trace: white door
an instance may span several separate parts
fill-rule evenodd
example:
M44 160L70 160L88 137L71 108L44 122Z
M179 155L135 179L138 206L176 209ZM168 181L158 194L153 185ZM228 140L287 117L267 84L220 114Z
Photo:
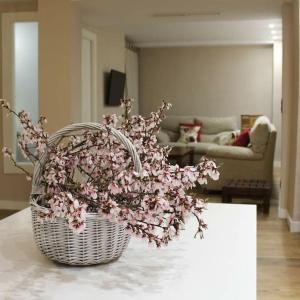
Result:
M96 47L97 39L96 34L93 33L87 30L83 29L82 32L81 67L81 75L82 89L81 102L81 121L86 122L97 121L97 101L96 96L97 92L96 88L97 82L96 83L97 73L96 59L97 51L97 45Z

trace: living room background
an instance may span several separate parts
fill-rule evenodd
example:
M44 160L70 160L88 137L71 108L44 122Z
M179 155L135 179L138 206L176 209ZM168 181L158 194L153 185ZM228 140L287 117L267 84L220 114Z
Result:
M274 63L280 55L275 56L276 45L279 41L268 46L264 45L235 45L219 46L215 45L195 47L143 48L139 49L140 78L140 97L135 102L136 106L134 112L138 111L138 103L140 107L140 111L143 115L155 108L164 96L174 104L170 114L191 114L197 109L197 114L218 116L235 115L239 118L241 113L265 113L275 125L278 131L275 159L280 164L281 128L280 120L281 82L281 62ZM71 44L66 38L52 34L56 31L55 23L49 16L48 2L41 2L38 8L35 1L28 3L1 4L1 12L32 11L37 11L40 22L40 44L43 50L40 59L40 98L44 99L41 103L41 112L46 111L49 119L55 118L56 122L48 125L51 133L69 122L79 120L78 97L72 97L79 94L79 87L76 83L80 78L79 64L71 63L78 60L80 53L73 50L80 48L80 27L89 29L97 35L98 50L97 73L97 93L98 105L97 114L99 118L104 114L117 110L113 107L104 106L104 73L113 68L125 72L126 57L125 32L115 27L106 27L96 26L89 17L81 19L75 6L62 6L58 1L59 10L52 7L56 14L56 18L61 17L62 22L67 22L65 16L70 13L74 27L70 28ZM6 203L9 198L9 206L14 199L14 207L24 203L21 199L22 194L28 194L30 185L21 179L20 175L5 175L1 169L0 176L6 184L0 193L0 199ZM154 55L159 59L163 52L166 57L164 61L160 61L160 66L155 67L156 62L149 63L146 70L146 63L151 57L154 52L161 53ZM57 63L56 55L60 61L63 51L66 58L71 51L73 57L72 61L63 59L63 63ZM19 183L20 190L8 194L17 179ZM62 101L67 107L72 101L71 110L66 109L56 110L57 104L61 109ZM53 38L53 43L44 42L44 35ZM200 83L194 80L197 74L201 80ZM55 64L45 64L50 58ZM251 84L258 83L251 92ZM155 68L159 71L159 76L155 76ZM154 85L156 78L160 78L160 82ZM179 60L175 56L182 52ZM190 75L197 69L196 75ZM239 72L245 76L237 76ZM243 57L248 58L242 63ZM194 55L200 49L201 53ZM158 87L159 83L161 89L159 93ZM199 64L195 63L197 57ZM218 71L223 76L217 75ZM221 70L220 65L225 69ZM203 104L208 98L207 103ZM178 83L174 84L177 79Z
M218 45L214 46L175 47L155 48L141 48L140 53L140 113L146 114L152 111L160 102L162 97L173 103L170 115L196 115L216 117L231 116L236 116L239 122L241 114L262 114L268 116L275 125L278 131L278 141L280 141L280 114L273 111L273 107L279 111L280 105L274 106L272 101L278 101L273 91L273 87L276 76L281 80L281 69L273 67L273 45ZM280 142L278 142L276 148L275 161L280 161ZM275 70L279 74L274 74Z

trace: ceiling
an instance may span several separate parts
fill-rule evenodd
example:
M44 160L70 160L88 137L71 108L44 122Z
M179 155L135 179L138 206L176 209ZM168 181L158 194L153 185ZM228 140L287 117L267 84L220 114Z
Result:
M140 47L209 44L267 43L281 39L281 5L289 0L70 0L79 3L82 13L83 21L94 26L110 26L118 28L124 32L128 38Z
M139 47L167 46L208 44L240 44L267 43L281 39L281 5L288 1L280 0L150 0L79 0L84 20L95 26L113 26L122 29L127 37Z
M130 40L140 47L186 45L209 44L229 44L268 43L276 39L281 39L281 7L283 3L289 1L279 0L150 0L79 0L84 20L95 26L112 26L120 28ZM270 24L274 24L274 28L269 28Z
M221 15L203 17L200 19L224 20L267 19L280 18L281 14L281 6L284 0L150 0L77 0L85 13L90 15L97 23L106 24L133 23L149 21L154 14L189 13L210 13L219 12Z
M271 20L221 21L205 21L179 22L153 23L138 27L130 25L125 26L125 31L129 39L133 41L139 47L177 46L199 45L232 44L269 44L282 39L281 23L281 19L269 19ZM270 28L270 26L275 28Z

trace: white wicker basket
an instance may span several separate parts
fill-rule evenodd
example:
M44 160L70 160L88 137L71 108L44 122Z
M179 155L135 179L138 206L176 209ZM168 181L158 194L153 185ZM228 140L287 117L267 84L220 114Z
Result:
M31 198L32 221L35 241L42 253L51 259L55 261L71 265L88 265L106 263L118 258L126 248L130 237L125 231L123 226L111 222L94 213L87 213L85 230L79 234L75 234L68 227L64 219L58 218L51 222L46 222L42 223L37 220L38 212L48 210L38 205L37 201L40 195L40 182L42 167L48 158L44 154L41 159L41 163L36 165L34 172L33 183ZM55 144L63 137L80 130L103 130L104 128L101 124L93 123L80 123L70 125L60 130L49 138L49 144ZM120 142L124 144L132 157L137 172L141 172L141 163L138 155L133 145L122 133L111 127L111 134L115 136Z

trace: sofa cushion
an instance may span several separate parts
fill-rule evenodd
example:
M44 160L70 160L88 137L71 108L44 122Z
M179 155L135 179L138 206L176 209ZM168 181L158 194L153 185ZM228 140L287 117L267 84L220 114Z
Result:
M250 142L252 146L253 151L257 153L264 153L265 150L268 142L269 136L271 129L271 124L269 120L266 116L262 116L258 118L257 118L250 132Z
M215 139L218 135L219 134L202 134L202 131L201 134L201 142L208 143L213 143Z
M235 117L216 117L218 118L212 117L196 117L195 119L195 123L199 123L202 124L201 134L217 134L221 132L228 131L233 131L237 130L237 121Z
M180 131L180 136L178 140L178 142L188 143L191 142L200 142L200 133L201 127L200 123L199 125L192 123L180 123L180 127L179 125Z
M201 142L199 143L191 143L187 144L187 146L195 148L194 149L194 153L197 154L207 154L209 148L215 145L212 143L207 143Z
M178 140L179 136L179 124L182 123L194 123L194 119L191 115L191 117L187 116L167 116L167 118L163 120L161 124L161 128L169 135L171 142L175 142Z
M179 132L179 124L182 123L194 123L194 118L191 116L168 116L162 121L161 126L164 130L165 129L173 131Z
M157 135L157 139L159 143L167 143L171 141L171 139L169 135L165 131L161 129Z
M169 136L171 142L176 142L178 140L179 136L179 132L165 129L162 130Z
M209 147L207 151L207 155L213 158L228 158L232 159L249 160L259 160L263 158L263 156L261 153L257 153L253 152L251 148L242 147L236 146L225 146L216 145Z
M164 146L177 147L187 147L188 145L188 144L180 142L174 142L170 141L172 142L164 143L159 144L164 147Z
M214 138L213 143L215 143L219 145L232 145L232 144L235 140L238 135L238 133L234 131L230 131L232 132L222 132L216 135L215 140Z
M250 135L249 137L250 132L250 128L246 128L240 133L232 144L234 146L247 147L249 145L250 141Z

